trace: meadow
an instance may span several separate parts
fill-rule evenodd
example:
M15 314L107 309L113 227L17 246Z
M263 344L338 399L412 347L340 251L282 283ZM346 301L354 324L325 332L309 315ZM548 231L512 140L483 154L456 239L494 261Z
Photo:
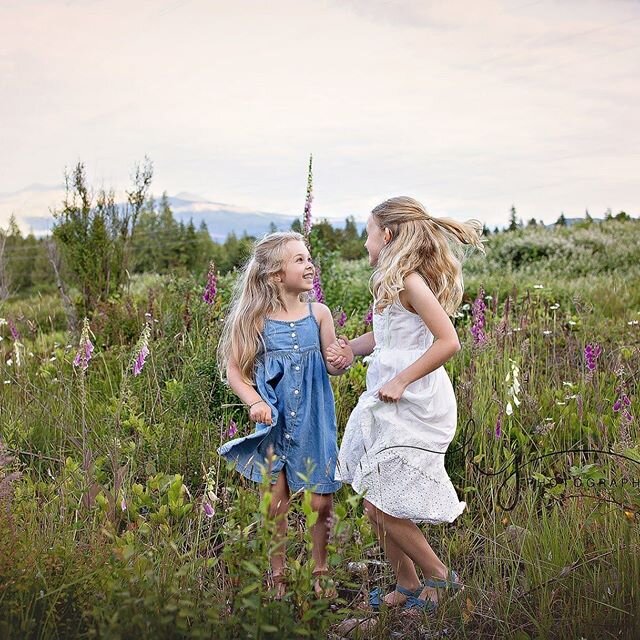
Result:
M264 498L215 454L221 441L252 429L247 412L218 376L215 351L235 274L217 277L215 295L203 296L207 277L142 274L129 279L122 293L100 303L80 332L68 333L63 304L51 289L7 299L0 309L0 638L339 638L341 620L371 616L361 605L372 586L393 584L357 497L346 486L336 495L330 559L340 598L334 602L312 596L307 522L314 521L308 494L297 495L288 542L290 582L285 600L276 601L266 581L272 527ZM489 236L486 257L472 255L464 266L466 295L454 320L463 348L447 366L457 394L459 429L445 462L466 510L454 524L424 528L434 549L463 579L467 587L459 597L443 603L436 614L417 619L384 609L368 638L640 638L640 468L638 378L640 367L640 221L609 220L553 229L529 228ZM335 315L338 331L354 337L367 329L369 267L364 260L346 260L327 254L321 266L325 298ZM365 366L361 362L333 381L340 431L365 384Z

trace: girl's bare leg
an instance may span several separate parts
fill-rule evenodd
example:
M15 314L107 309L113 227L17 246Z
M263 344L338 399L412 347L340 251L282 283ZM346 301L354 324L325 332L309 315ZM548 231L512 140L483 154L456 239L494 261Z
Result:
M311 499L311 506L313 510L318 513L318 519L311 529L312 543L312 556L314 563L314 573L319 574L326 574L328 570L327 557L327 547L330 531L333 501L333 494L317 494L313 493ZM322 588L319 580L316 580L314 588L317 593L321 593L328 590ZM333 595L333 593L328 593L325 595Z
M390 536L386 535L384 531L380 532L376 530L377 534L386 556L391 565L396 577L396 583L400 586L415 591L420 585L420 581L416 571L414 563L401 549L393 540ZM403 604L406 600L407 596L394 590L384 596L384 601L391 606L395 606Z
M276 483L271 486L272 499L269 509L269 517L275 519L276 527L274 537L274 545L270 560L272 573L276 587L276 596L280 598L283 597L286 591L286 586L282 580L286 563L286 550L287 516L289 510L290 498L289 488L286 479L286 475L283 469L278 476Z
M408 520L396 518L384 513L365 499L365 511L373 525L380 540L388 539L395 547L394 553L398 550L403 553L422 570L425 578L438 578L445 579L449 576L447 568L437 556L416 524ZM421 597L437 601L437 591L428 587L424 587Z

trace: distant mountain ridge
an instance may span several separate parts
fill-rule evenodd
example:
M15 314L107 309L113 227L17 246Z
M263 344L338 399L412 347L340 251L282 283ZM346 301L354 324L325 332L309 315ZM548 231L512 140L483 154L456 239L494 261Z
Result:
M239 236L245 233L258 237L268 232L272 222L279 231L289 229L296 218L301 218L303 205L299 216L289 215L276 212L258 211L230 204L211 201L198 195L182 192L167 198L175 218L185 223L192 219L196 228L204 221L212 237L218 241L224 240L231 232ZM64 185L45 185L35 184L15 192L0 193L0 227L5 227L13 213L24 233L32 232L37 236L42 236L51 232L54 220L50 212L61 205L64 195ZM331 218L331 224L338 227L344 225L344 220ZM124 200L124 194L117 199ZM359 229L365 223L358 223Z
M223 240L231 233L238 235L245 233L255 236L261 236L268 232L272 222L280 230L289 229L292 223L298 216L287 215L274 212L255 211L229 204L207 201L190 194L181 193L174 197L169 197L168 201L175 218L186 223L192 218L196 228L204 221L206 224L210 234L215 240Z

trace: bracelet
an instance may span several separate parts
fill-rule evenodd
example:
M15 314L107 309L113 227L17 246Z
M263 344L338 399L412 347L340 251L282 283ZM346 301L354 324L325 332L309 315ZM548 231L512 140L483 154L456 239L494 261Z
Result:
M250 408L259 403L264 402L264 400L262 399L259 400L253 403L248 405L248 408Z

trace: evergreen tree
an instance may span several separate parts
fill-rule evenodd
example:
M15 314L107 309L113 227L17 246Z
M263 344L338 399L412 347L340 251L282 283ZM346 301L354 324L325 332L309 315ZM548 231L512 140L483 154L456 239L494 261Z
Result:
M515 231L521 226L518 221L516 213L516 209L513 204L510 210L509 223L507 230L510 231Z

